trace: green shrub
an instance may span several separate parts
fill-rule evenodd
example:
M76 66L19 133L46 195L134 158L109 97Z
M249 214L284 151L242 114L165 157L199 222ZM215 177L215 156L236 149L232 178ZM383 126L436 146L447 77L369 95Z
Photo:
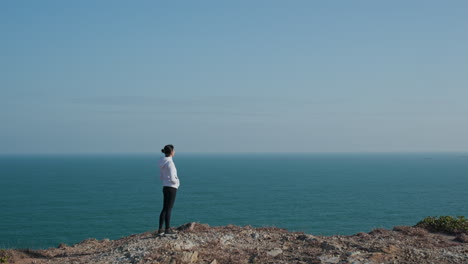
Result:
M8 263L10 259L10 258L9 254L8 256L5 250L4 249L0 249L0 263Z
M422 220L416 224L416 227L421 227L433 232L442 232L450 234L458 234L463 233L468 234L468 220L463 216L451 217L453 216L441 216L437 217L427 217Z

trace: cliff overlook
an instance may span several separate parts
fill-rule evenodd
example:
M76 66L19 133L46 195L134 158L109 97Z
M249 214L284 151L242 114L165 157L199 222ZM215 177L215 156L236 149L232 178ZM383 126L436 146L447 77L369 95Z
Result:
M375 229L368 233L359 233L349 236L318 236L297 232L290 232L284 229L273 227L254 228L250 226L241 227L232 225L217 227L211 227L205 224L188 223L177 228L177 235L158 236L153 232L132 235L116 240L103 239L105 240L88 239L74 245L61 244L57 247L41 250L13 249L3 250L0 254L0 259L5 263L37 264L46 263L154 263L168 264L199 263L213 264L224 263L352 263L357 264L372 263L468 263L468 238L465 232L453 234L431 232L426 228L406 226L395 227L391 230L383 229Z

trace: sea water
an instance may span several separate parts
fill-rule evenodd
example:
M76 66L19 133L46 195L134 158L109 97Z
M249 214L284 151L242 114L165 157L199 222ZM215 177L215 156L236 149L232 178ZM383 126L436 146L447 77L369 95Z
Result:
M370 231L374 228L389 228L400 225L413 225L426 216L449 215L468 215L468 153L337 153L213 154L191 154L177 153L174 159L181 182L172 215L172 225L176 226L189 222L198 222L216 226L231 224L243 226L274 226L318 235L351 234ZM90 237L99 239L108 238L112 239L157 229L162 203L162 191L157 163L161 155L143 154L115 155L32 155L0 156L0 248L39 248L54 247L61 243L73 244Z

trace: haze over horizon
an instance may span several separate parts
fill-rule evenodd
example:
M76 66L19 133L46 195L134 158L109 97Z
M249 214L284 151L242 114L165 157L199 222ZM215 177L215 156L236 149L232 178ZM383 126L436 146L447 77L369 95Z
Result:
M49 1L2 1L0 5L0 91L0 154L45 153L157 153L166 144L174 144L178 152L468 152L468 33L468 2L464 1L335 1L331 2L295 1L192 1L170 2L83 1L75 2Z

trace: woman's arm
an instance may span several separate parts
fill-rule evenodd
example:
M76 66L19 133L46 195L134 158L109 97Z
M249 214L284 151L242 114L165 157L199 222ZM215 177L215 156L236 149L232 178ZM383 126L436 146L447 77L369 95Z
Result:
M169 178L171 182L175 184L176 183L178 182L177 171L174 163L172 162L171 161L168 165L169 173Z

